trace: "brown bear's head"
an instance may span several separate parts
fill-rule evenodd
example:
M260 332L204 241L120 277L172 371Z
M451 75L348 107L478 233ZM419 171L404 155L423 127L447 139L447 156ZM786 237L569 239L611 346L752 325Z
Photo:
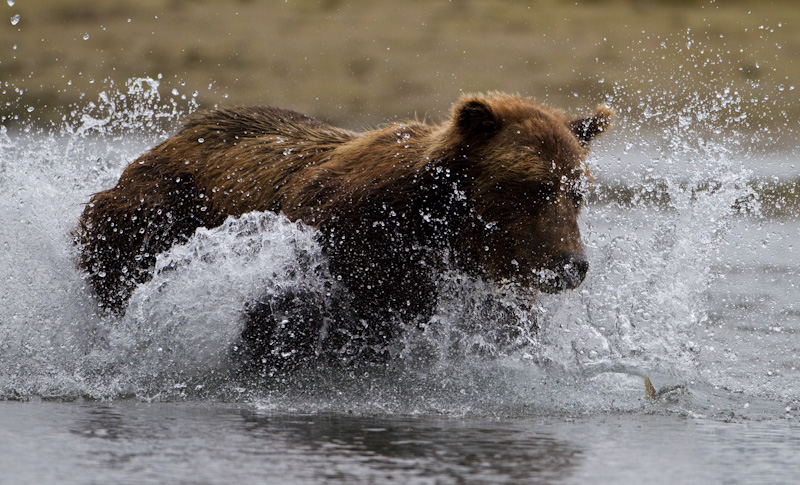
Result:
M602 105L589 117L569 120L562 112L550 109L518 96L491 94L465 97L454 108L447 138L454 144L449 169L459 175L464 198L471 204L470 219L459 236L460 259L484 276L500 281L506 280L549 292L575 288L584 280L588 267L578 225L578 217L591 179L585 164L590 141L609 126L611 110Z

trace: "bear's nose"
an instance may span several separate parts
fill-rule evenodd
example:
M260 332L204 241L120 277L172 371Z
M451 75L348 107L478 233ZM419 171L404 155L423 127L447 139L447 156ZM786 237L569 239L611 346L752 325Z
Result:
M560 272L562 276L565 287L571 289L575 288L581 284L587 274L589 267L589 263L586 257L583 253L570 252L565 254L560 258L559 263Z

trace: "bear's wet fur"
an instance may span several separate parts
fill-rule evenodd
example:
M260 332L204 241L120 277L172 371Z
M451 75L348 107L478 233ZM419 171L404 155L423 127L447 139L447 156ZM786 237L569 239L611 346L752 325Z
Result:
M608 128L611 111L602 105L590 116L573 119L521 96L494 93L463 96L442 125L411 121L362 132L340 129L289 110L268 107L237 107L193 114L178 132L127 166L115 187L95 194L87 205L73 234L80 251L79 263L104 310L122 313L135 287L151 279L157 254L189 239L198 227L218 227L229 217L256 211L273 211L316 228L332 274L348 292L348 315L370 328L371 345L390 340L398 322L415 322L429 317L437 301L437 278L449 268L482 278L552 292L578 287L588 270L577 222L589 176L584 163L591 139ZM278 345L267 328L278 323L274 314L302 307L301 295L270 296L247 307L244 337L254 355ZM300 310L302 322L319 328L322 316L315 314L312 302ZM304 330L301 347L314 354L317 336Z

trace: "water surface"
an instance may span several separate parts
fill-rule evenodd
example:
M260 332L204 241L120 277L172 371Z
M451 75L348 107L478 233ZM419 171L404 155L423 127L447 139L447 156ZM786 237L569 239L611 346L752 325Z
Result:
M252 407L199 403L136 403L131 401L112 403L0 403L0 435L9 446L0 456L1 481L9 483L385 483L624 483L793 483L800 471L796 458L800 440L797 424L781 421L731 423L655 413L603 413L584 417L548 416L457 418L437 416L355 416L343 414L266 413Z

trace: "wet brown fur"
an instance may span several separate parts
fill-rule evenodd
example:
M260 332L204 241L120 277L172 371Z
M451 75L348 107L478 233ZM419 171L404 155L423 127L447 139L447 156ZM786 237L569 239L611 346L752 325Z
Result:
M465 96L454 106L451 118L438 126L412 120L361 133L336 128L294 112L270 107L243 107L199 113L188 119L182 130L127 166L115 187L93 195L74 233L81 250L80 264L105 308L121 310L135 286L150 279L156 255L189 238L198 227L217 227L228 217L255 211L283 212L290 220L299 220L318 229L334 275L341 275L347 289L369 301L363 307L380 307L407 317L427 310L435 296L435 277L442 269L442 252L447 252L449 264L479 276L557 290L577 286L586 270L577 222L588 173L584 165L590 139L607 128L611 112L602 106L590 117L571 120L558 110L549 109L523 97L494 93ZM537 279L539 269L562 273L571 265L582 265L581 272L555 284Z

